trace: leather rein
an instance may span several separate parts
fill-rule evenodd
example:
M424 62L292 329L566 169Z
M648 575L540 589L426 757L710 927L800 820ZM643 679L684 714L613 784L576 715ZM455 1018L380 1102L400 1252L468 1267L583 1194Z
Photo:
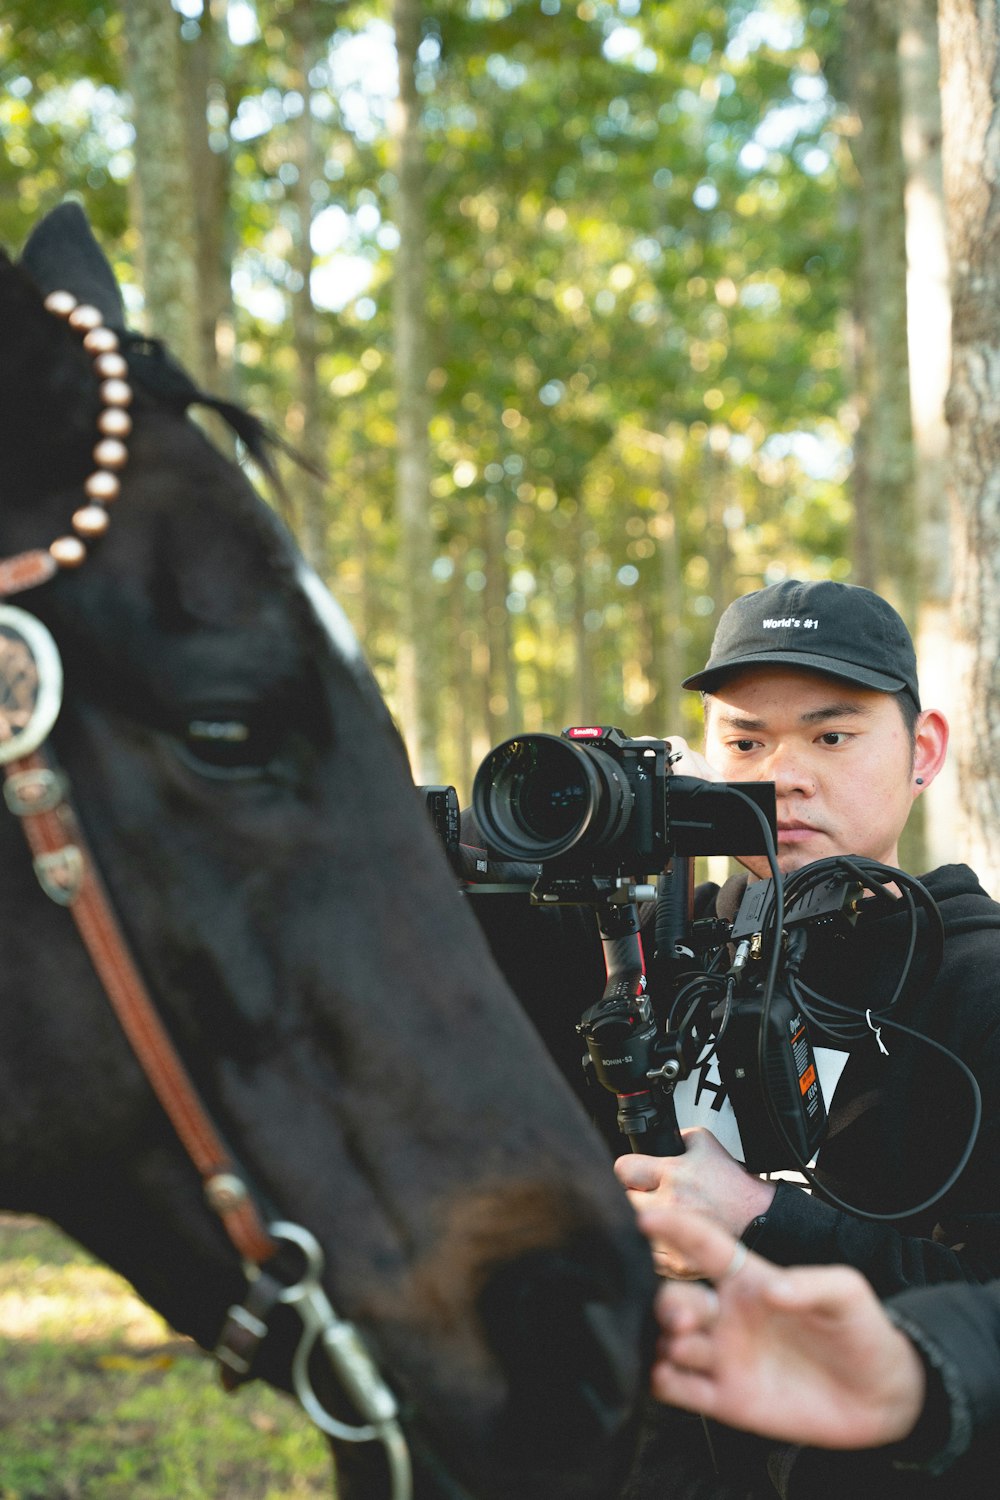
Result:
M76 535L59 538L49 548L0 559L0 753L6 806L20 821L42 891L71 915L97 975L134 1054L202 1183L205 1198L241 1259L249 1287L243 1303L230 1307L215 1354L227 1390L251 1377L253 1359L268 1330L267 1317L281 1303L295 1311L303 1328L290 1368L294 1392L310 1419L333 1441L381 1443L387 1463L392 1500L412 1500L411 1460L396 1401L354 1326L336 1314L322 1286L323 1251L310 1230L293 1223L264 1221L240 1170L220 1136L162 1022L128 946L70 800L69 780L49 752L47 741L62 702L62 667L58 648L46 626L34 615L3 602L86 560L86 543L107 529L99 514L117 494L117 473L100 468L87 482L88 503L73 517ZM97 309L78 305L70 294L56 292L45 305L83 332L96 366L118 346ZM354 1426L331 1416L316 1395L309 1370L310 1357L318 1345L362 1422ZM104 377L102 415L123 413L132 395L117 367ZM300 1281L288 1285L267 1269L283 1244L293 1246L305 1262ZM104 439L93 450L100 466Z

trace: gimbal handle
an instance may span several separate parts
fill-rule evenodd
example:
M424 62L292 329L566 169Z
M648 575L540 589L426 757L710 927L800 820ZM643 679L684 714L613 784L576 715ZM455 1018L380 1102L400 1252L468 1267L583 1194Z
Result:
M603 902L597 911L608 976L603 998L585 1012L577 1028L585 1041L597 1080L618 1099L617 1124L634 1151L660 1155L682 1154L684 1150L672 1098L674 1083L681 1072L678 1060L664 1057L658 1034L658 1024L648 997L637 904Z

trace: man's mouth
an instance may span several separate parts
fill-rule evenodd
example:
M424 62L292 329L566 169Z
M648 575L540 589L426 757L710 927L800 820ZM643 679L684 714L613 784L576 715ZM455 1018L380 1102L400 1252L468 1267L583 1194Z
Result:
M795 822L779 823L777 829L779 842L797 842L817 834L818 830L813 826Z

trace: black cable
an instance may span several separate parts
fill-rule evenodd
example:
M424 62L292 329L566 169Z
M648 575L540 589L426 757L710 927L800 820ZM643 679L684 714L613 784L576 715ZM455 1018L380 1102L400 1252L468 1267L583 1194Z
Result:
M939 1202L958 1180L969 1160L977 1140L982 1118L982 1099L978 1081L962 1059L935 1040L897 1021L883 1017L880 1024L922 1042L944 1055L964 1074L970 1089L973 1117L969 1135L958 1162L941 1187L926 1199L914 1206L885 1213L876 1213L847 1202L818 1180L811 1168L803 1162L790 1144L796 1167L820 1196L833 1205L857 1217L876 1222L888 1222L915 1217Z
M787 908L830 877L831 872L846 872L864 889L873 889L877 899L896 900L883 887L892 884L900 890L909 920L907 950L892 997L883 1007L866 1009L863 1026L857 1022L857 1010L816 993L798 977L796 970L804 954L799 954L788 970L789 994L807 1019L831 1036L851 1043L873 1032L881 1045L879 1034L882 1025L912 1037L944 1055L962 1072L969 1086L972 1103L972 1121L968 1139L957 1163L941 1187L919 1204L884 1214L866 1210L845 1200L819 1181L809 1164L803 1161L773 1108L767 1090L763 1090L769 1113L797 1168L813 1189L831 1205L871 1222L889 1222L912 1217L926 1211L950 1191L968 1163L977 1139L982 1117L982 1099L977 1080L964 1061L939 1042L890 1017L905 991L915 955L918 933L916 893L927 916L931 948L931 977L936 974L943 956L944 930L938 905L921 882L899 870L866 859L838 856L809 865L791 877L785 888ZM763 1088L767 1014L771 998L769 993L762 1011L758 1047L758 1064ZM780 951L780 927L774 921L774 948ZM806 993L813 999L810 1007L803 998ZM850 1016L852 1026L837 1019Z
M702 1066L711 1059L725 1031L732 1005L734 985L729 976L708 970L688 980L675 995L666 1019L666 1031L684 1038L689 1034L704 1048L690 1065L691 1071ZM725 1007L722 1022L713 1036L704 1037L697 1025L699 1014L708 1003L717 998L720 993L725 996ZM674 1022L683 1002L690 1002L679 1024Z
M931 894L921 882L899 870L868 860L837 855L798 872L786 883L786 906L788 910L809 891L827 881L832 873L849 875L862 889L872 890L876 899L896 904L896 900L883 889L891 883L899 888L908 918L907 949L892 996L882 1006L865 1013L882 1018L890 1016L904 994L915 956L919 933L915 894L928 919L928 933L932 947L922 973L932 979L940 967L943 956L944 931L939 909ZM857 1017L857 1010L821 995L800 979L796 967L788 965L788 973L797 999L803 1005L802 996L809 995L808 1016L830 1034L849 1041L863 1038L866 1027L848 1027L839 1020L844 1016Z

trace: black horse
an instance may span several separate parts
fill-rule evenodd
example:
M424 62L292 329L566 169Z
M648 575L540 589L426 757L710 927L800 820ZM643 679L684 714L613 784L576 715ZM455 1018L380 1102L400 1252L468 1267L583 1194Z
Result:
M247 1293L246 1267L225 1228L242 1177L266 1235L255 1286L276 1289L236 1318L242 1332L260 1318L246 1355L255 1376L320 1397L344 1421L371 1428L364 1389L342 1390L319 1355L342 1336L328 1303L355 1326L394 1394L417 1463L416 1494L518 1499L598 1496L612 1490L641 1378L650 1263L596 1136L498 974L415 795L401 745L345 622L250 484L185 415L198 392L156 345L126 334L118 287L78 207L67 203L39 224L17 265L0 254L0 582L8 672L0 675L0 751L36 727L69 795L108 897L169 1040L238 1172L215 1174L208 1193L122 1030L71 916L77 876L42 852L33 871L15 776L0 814L0 909L3 913L0 1204L49 1217L126 1277L173 1325L210 1349ZM388 1494L392 1448L360 1443L340 1451L344 1494ZM21 713L10 663L26 643L44 680L32 713ZM303 1251L326 1270L307 1305L297 1301ZM311 1361L296 1360L303 1318L315 1337ZM118 343L132 397L115 382L122 368L99 353ZM93 457L98 422L114 441ZM59 789L51 819L70 818Z

